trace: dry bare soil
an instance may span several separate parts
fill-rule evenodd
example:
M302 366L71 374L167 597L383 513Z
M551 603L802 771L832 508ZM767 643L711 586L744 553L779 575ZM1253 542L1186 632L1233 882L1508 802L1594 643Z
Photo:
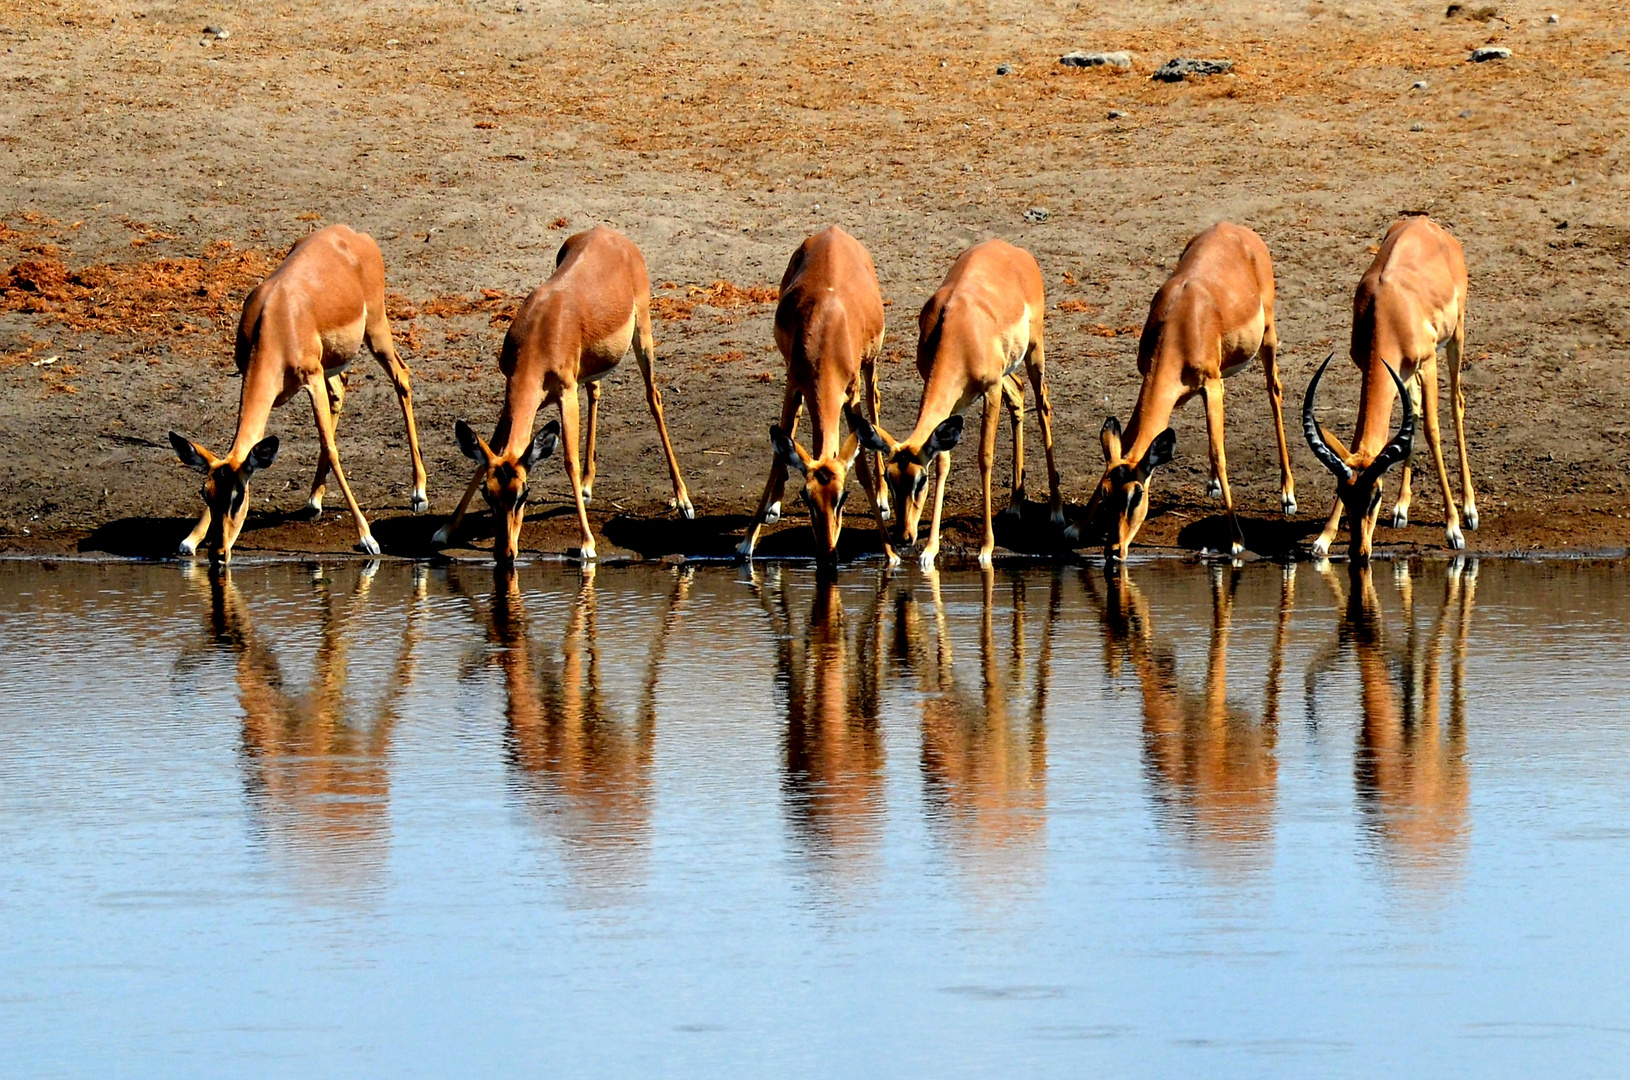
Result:
M884 424L908 429L916 407L915 312L958 252L977 239L1001 235L1034 251L1049 283L1048 360L1066 498L1082 503L1101 469L1096 433L1108 411L1125 416L1136 394L1135 345L1148 301L1192 233L1223 217L1257 229L1275 255L1286 402L1297 403L1316 362L1347 344L1352 290L1385 227L1403 211L1427 211L1461 237L1470 263L1469 434L1483 524L1473 550L1597 550L1625 545L1630 251L1630 25L1613 3L1510 4L1451 18L1433 3L853 3L498 2L238 5L0 1L0 542L13 550L170 551L197 507L196 480L176 463L164 436L173 427L218 448L231 442L238 393L230 340L244 293L311 227L342 220L377 237L386 256L396 331L413 370L434 512L408 515L409 468L399 413L382 373L358 365L339 440L348 472L388 551L418 553L469 475L451 436L456 417L490 425L502 392L495 351L515 302L547 275L564 236L605 221L641 245L657 284L659 378L699 522L671 518L661 454L632 362L608 381L596 513L613 546L644 555L725 553L754 503L769 461L766 433L782 394L769 299L790 251L809 232L839 222L873 251L889 305ZM1229 466L1252 548L1274 555L1306 542L1328 504L1332 483L1291 429L1303 516L1281 522L1267 400L1255 368L1230 383ZM354 536L345 515L298 520L317 450L309 408L298 398L272 418L285 454L254 486L256 510L241 549L346 550ZM1215 504L1204 500L1204 416L1193 403L1177 416L1179 458L1157 479L1149 544L1193 549L1221 539ZM551 465L525 545L560 552L570 541L564 476ZM1381 535L1391 549L1441 546L1441 497L1429 470L1418 481L1414 527ZM964 453L951 476L952 545L970 540L978 470ZM1233 73L1169 85L1148 77L1170 56L1228 57ZM1328 382L1327 422L1349 428L1357 379L1344 359ZM1132 70L1063 68L1057 57L1074 49L1131 50ZM1028 520L999 534L1012 550L1047 550L1051 534ZM800 551L807 531L794 514L765 550ZM1473 65L1467 54L1483 43L1510 47L1511 59ZM1033 499L1044 478L1034 426L1029 442ZM859 551L874 543L852 515L849 541Z

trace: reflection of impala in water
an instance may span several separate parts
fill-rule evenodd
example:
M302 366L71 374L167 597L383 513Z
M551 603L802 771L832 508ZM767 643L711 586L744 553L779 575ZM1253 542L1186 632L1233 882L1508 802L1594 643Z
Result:
M1464 855L1468 827L1469 785L1466 755L1464 671L1478 563L1456 559L1446 569L1442 602L1428 631L1415 622L1415 586L1407 563L1395 563L1394 575L1402 603L1403 640L1389 637L1369 566L1353 566L1347 587L1328 569L1323 575L1344 611L1336 640L1314 659L1307 673L1308 715L1316 720L1317 678L1332 668L1342 654L1350 649L1357 657L1362 715L1354 761L1355 786L1365 825L1383 855L1400 870L1424 879L1438 878ZM1450 717L1446 728L1441 719L1441 664L1444 636L1452 611L1455 619L1451 666Z
M414 679L413 651L424 619L425 576L417 569L397 659L369 719L355 718L345 702L350 671L348 634L354 619L361 620L378 562L365 564L347 598L337 598L324 569L317 570L316 587L321 601L319 635L311 683L304 693L290 693L275 649L254 627L247 604L227 571L188 574L199 585L207 580L213 645L232 654L242 710L242 763L250 805L270 835L291 845L325 875L356 886L356 878L378 872L383 866L389 791L388 753L401 699ZM184 656L178 667L188 667L192 657Z
M1199 694L1185 690L1177 674L1177 654L1169 642L1156 637L1146 599L1125 568L1108 573L1107 597L1100 598L1091 574L1083 576L1102 613L1106 668L1111 679L1118 677L1123 659L1134 667L1142 692L1144 761L1157 798L1170 816L1205 852L1247 865L1264 863L1271 857L1278 763L1276 751L1279 685L1285 636L1294 603L1295 567L1287 567L1282 577L1278 617L1268 662L1260 718L1229 704L1227 692L1227 657L1239 570L1211 567L1212 623L1205 678Z
M1035 680L1028 704L1015 716L1025 682L1027 597L1024 577L1011 576L1012 619L1006 661L999 653L993 617L995 573L987 569L982 576L979 689L974 692L954 668L952 646L938 574L927 576L932 598L932 634L925 628L922 610L913 592L897 595L894 650L896 661L915 674L922 696L921 765L930 824L957 854L981 863L982 877L1034 873L1033 861L1045 839L1046 695L1050 677L1053 638L1062 598L1062 578L1055 572L1035 663Z
M607 876L610 884L628 881L627 864L642 858L648 845L652 808L651 781L656 724L655 687L669 636L692 575L679 572L649 650L637 710L630 721L606 706L598 633L598 607L593 566L584 567L580 588L567 615L558 654L535 643L515 568L499 565L493 571L493 591L484 613L472 598L478 620L486 624L489 649L487 659L502 668L506 696L504 745L514 788L522 804L562 840L567 858L590 877ZM465 592L455 570L449 580L455 590ZM460 677L468 677L474 665L466 665Z
M884 747L878 716L881 669L881 616L888 577L882 576L851 641L840 590L825 574L817 577L810 614L801 631L795 631L784 572L772 566L761 581L756 570L752 579L777 643L775 681L786 714L783 793L788 817L800 847L812 857L832 857L871 849L879 838L884 791Z

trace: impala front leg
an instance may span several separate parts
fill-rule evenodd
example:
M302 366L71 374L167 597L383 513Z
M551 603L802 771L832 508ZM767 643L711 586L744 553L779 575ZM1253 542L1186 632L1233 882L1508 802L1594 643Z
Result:
M1230 530L1230 554L1236 557L1244 553L1243 533L1236 518L1226 471L1224 436L1223 381L1219 378L1206 381L1203 389L1205 399L1208 434L1213 475L1224 503Z
M1312 546L1312 552L1315 558L1323 559L1328 557L1331 545L1337 534L1341 523L1344 510L1344 505L1338 495L1335 501L1324 528Z
M574 385L562 391L559 399L566 470L572 489L580 527L580 560L588 563L595 559L597 555L583 496L579 457L579 435L580 413L579 395Z
M325 446L320 446L318 461L306 508L314 519L321 516L326 488L326 481L331 465ZM348 379L348 371L325 379L327 395L336 430L342 410Z
M877 478L877 508L883 521L889 521L892 515L887 484L883 482L883 458L881 454L868 450L862 450L863 459L869 463ZM867 401L870 422L875 426L880 422L881 397L875 364L877 358L873 357L862 369L867 386Z
M991 567L994 541L991 492L998 427L1003 404L1003 388L1000 380L985 395L980 458L983 522L983 534L978 556L978 564L985 569ZM936 506L936 539L939 514Z
M943 499L950 466L950 453L946 451L938 454L938 467L929 540L919 556L919 567L924 571L934 571L940 544L940 534Z
M1013 449L1012 482L1009 503L1003 513L1010 516L1020 517L1025 499L1025 478L1023 434L1024 413L1023 382L1016 376L1004 376L1000 383L1001 398L1009 414Z
M1392 528L1407 528L1412 498L1413 462L1415 454L1413 450L1403 463L1400 472L1400 490L1392 512L1391 523ZM1428 371L1427 365L1422 365L1407 385L1415 416L1423 416L1422 388L1428 375L1433 379L1435 388L1435 371Z
M787 468L776 454L772 454L772 467L758 507L749 526L747 535L737 548L738 554L744 558L752 558L762 526L779 521L787 474ZM785 392L783 406L778 426L791 438L795 436L801 397L800 392L789 383Z
M212 520L212 513L207 504L194 528L181 542L178 549L180 555L190 557L196 554L197 548L207 534Z
M330 411L328 395L324 379L318 374L306 383L311 397L320 438L326 452L334 478L339 485L355 521L359 536L358 547L367 554L375 555L381 554L379 546L372 536L369 526L345 477L338 453L333 415Z
M586 505L592 503L592 492L597 472L597 434L601 389L600 382L596 381L588 384L588 410L584 452L586 463L583 481L583 500Z
M462 496L450 520L432 535L431 544L438 547L446 546L460 525L472 499L481 486L487 475L487 467L484 463L479 465L471 481ZM489 445L506 446L509 437L510 423L507 412L499 421ZM529 417L535 413L535 404L532 411L528 413Z
M1027 366L1036 401L1035 410L1041 434L1049 476L1050 521L1053 525L1061 527L1065 524L1060 474L1056 465L1053 435L1051 426L1052 416L1050 396L1045 377L1045 360L1043 343L1037 340Z

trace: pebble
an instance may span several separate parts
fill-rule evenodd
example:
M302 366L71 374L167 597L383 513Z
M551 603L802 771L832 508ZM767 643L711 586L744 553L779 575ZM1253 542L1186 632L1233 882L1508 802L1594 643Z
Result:
M1410 130L1412 132L1423 132L1425 128L1424 124L1418 121L1411 125Z
M1546 22L1549 24L1558 24L1560 20L1559 16L1555 13L1548 15Z
M1499 59L1509 59L1513 53L1510 48L1495 46L1483 46L1474 49L1469 58L1472 62L1479 63Z
M1115 120L1125 118L1126 113L1120 110L1115 110L1113 109L1108 112L1108 119Z
M1002 63L997 66L996 71L996 75L1003 76L1010 74L1013 69L1011 65L1007 63Z
M1207 76L1226 73L1232 69L1233 62L1229 60L1215 59L1172 58L1155 71L1151 78L1158 81L1175 82L1181 81L1189 76Z
M1424 90L1428 89L1428 82L1425 80L1417 80L1412 85L1412 89L1419 90Z
M230 30L211 25L205 27L202 32L206 35L214 38L218 40L224 40L230 38Z
M1088 52L1076 51L1061 56L1059 60L1060 65L1084 68L1107 66L1129 69L1132 65L1132 54L1126 51L1108 52Z
M1473 115L1472 110L1468 109L1462 111L1458 114L1461 119L1470 119Z
M1050 211L1041 207L1030 207L1024 213L1025 220L1032 223L1046 223L1050 218Z

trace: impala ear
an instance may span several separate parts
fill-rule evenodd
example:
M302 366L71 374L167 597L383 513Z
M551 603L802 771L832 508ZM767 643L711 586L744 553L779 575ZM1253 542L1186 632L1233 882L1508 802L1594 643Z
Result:
M771 425L770 430L770 440L778 461L791 471L806 474L810 462L806 452L794 442L792 438L777 425Z
M272 465L278 453L280 444L277 436L273 435L265 438L253 447L243 463L242 472L245 478L251 476L256 472Z
M174 431L170 431L168 437L178 457L184 465L200 473L207 475L212 469L214 462L213 456L201 446L192 442Z
M860 441L858 433L851 432L850 436L841 444L838 455L839 459L846 470L852 467L860 449Z
M1176 439L1175 433L1171 428L1167 428L1156 437L1139 463L1137 469L1138 479L1146 481L1154 469L1171 461L1174 456Z
M538 431L522 457L521 463L526 469L531 470L554 453L560 442L560 426L558 420L551 420Z
M923 447L922 456L925 462L936 454L950 451L956 447L962 437L964 426L964 418L960 413L942 422L935 430Z
M847 416L852 430L858 438L861 445L871 451L884 454L892 454L895 448L894 441L855 410L847 410Z
M455 434L457 442L463 454L468 458L478 463L489 464L489 455L485 452L480 440L468 423L460 418L455 425Z
M1100 440L1106 462L1113 462L1119 460L1121 453L1121 447L1122 427L1117 417L1109 416L1105 421L1100 433Z

